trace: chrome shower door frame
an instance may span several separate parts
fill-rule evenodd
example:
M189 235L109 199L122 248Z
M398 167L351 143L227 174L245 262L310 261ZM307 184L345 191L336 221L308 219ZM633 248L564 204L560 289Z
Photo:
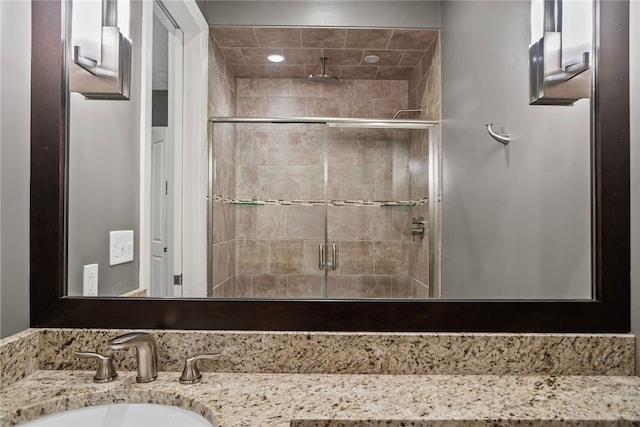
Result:
M428 226L429 230L429 268L429 298L438 298L441 294L440 272L441 206L441 162L440 125L439 121L423 120L348 118L322 117L210 117L209 122L209 152L208 195L212 195L215 176L215 162L213 154L214 135L213 128L216 123L259 124L323 124L331 128L392 129L415 130L428 130L429 162L428 206L429 216ZM322 291L322 298L329 298L329 271L336 269L338 257L335 244L329 246L328 223L328 201L329 169L327 140L325 136L323 147L324 227L324 241L320 244L318 268L323 270ZM328 256L331 249L331 257ZM207 217L212 218L208 213Z

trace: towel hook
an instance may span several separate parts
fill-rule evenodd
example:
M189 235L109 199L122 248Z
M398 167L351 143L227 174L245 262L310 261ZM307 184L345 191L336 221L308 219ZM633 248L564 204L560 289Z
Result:
M488 123L484 125L486 125L489 135L494 139L505 146L508 145L511 140L510 136L507 134L499 134L497 133L492 129L493 123Z

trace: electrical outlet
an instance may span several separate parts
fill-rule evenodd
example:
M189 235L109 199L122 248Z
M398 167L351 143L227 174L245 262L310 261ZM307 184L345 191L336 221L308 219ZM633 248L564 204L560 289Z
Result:
M83 266L83 296L98 296L98 264L89 264Z

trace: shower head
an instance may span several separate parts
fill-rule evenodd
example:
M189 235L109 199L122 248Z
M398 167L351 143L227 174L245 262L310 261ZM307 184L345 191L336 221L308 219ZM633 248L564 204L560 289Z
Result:
M326 74L326 63L327 57L320 57L321 65L321 70L319 74L311 74L306 78L310 81L325 83L334 82L338 81L337 77Z

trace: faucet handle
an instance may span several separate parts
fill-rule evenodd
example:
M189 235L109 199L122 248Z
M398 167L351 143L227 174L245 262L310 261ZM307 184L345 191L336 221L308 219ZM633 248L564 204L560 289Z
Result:
M94 382L99 383L103 383L110 382L116 379L117 375L112 363L111 357L97 353L93 352L80 351L76 351L75 354L78 358L85 359L98 359L98 366L97 371L93 379Z
M197 360L206 359L215 359L219 357L221 353L202 353L185 359L184 369L180 378L179 381L182 384L194 384L200 382L202 378L202 376L198 369L196 364Z

